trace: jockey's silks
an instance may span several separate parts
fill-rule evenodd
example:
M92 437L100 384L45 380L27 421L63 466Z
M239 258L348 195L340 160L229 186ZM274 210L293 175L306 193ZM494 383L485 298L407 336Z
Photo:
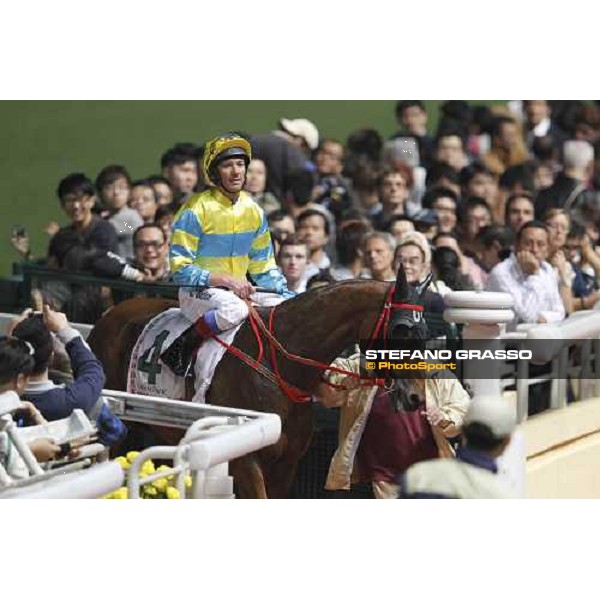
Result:
M235 204L216 187L192 196L180 210L175 219L169 253L170 268L175 282L182 286L207 286L210 273L229 275L242 281L248 272L256 285L281 293L288 293L286 280L277 267L275 262L267 220L262 210L246 192L241 192Z

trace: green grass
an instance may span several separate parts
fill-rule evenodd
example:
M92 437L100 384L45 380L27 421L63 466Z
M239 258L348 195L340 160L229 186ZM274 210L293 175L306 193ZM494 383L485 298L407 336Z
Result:
M173 143L187 141L200 142L225 130L238 129L250 132L264 132L274 128L279 117L295 118L305 117L314 121L323 135L345 140L349 132L360 127L375 127L386 138L395 131L394 101L81 101L0 101L0 130L3 136L0 151L0 205L2 212L0 231L0 277L9 275L11 264L17 257L8 240L12 224L22 224L29 230L33 254L45 257L48 241L42 227L50 220L66 223L55 193L57 182L69 172L82 171L93 179L103 166L113 163L126 165L134 179L158 172L160 155ZM431 128L435 127L437 120L437 100L429 103Z

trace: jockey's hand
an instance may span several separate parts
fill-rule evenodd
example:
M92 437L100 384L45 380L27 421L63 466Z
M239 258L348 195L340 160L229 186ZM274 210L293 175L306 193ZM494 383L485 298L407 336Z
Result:
M52 332L56 332L63 329L69 325L68 320L65 314L63 313L52 310L48 304L43 304L43 321L48 330Z
M251 283L247 281L240 281L234 280L230 288L236 295L242 299L249 299L255 291L255 287Z
M255 287L246 280L238 280L228 275L211 274L210 281L210 285L213 287L225 287L229 289L239 297L242 299L248 299L255 291Z

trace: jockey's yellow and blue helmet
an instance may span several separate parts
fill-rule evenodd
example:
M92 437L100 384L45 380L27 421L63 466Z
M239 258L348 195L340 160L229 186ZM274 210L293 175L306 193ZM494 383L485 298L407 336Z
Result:
M205 179L208 184L215 185L219 185L217 170L217 165L223 160L233 157L242 157L245 161L247 169L252 157L252 150L251 145L248 139L238 133L233 132L218 136L206 143L203 158L203 168Z

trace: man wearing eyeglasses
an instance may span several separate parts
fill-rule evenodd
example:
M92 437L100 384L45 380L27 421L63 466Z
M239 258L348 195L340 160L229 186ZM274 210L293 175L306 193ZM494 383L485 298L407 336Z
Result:
M161 227L153 223L141 225L134 233L133 240L135 267L145 273L145 281L155 282L167 280L170 276L168 261L168 244L164 233Z

